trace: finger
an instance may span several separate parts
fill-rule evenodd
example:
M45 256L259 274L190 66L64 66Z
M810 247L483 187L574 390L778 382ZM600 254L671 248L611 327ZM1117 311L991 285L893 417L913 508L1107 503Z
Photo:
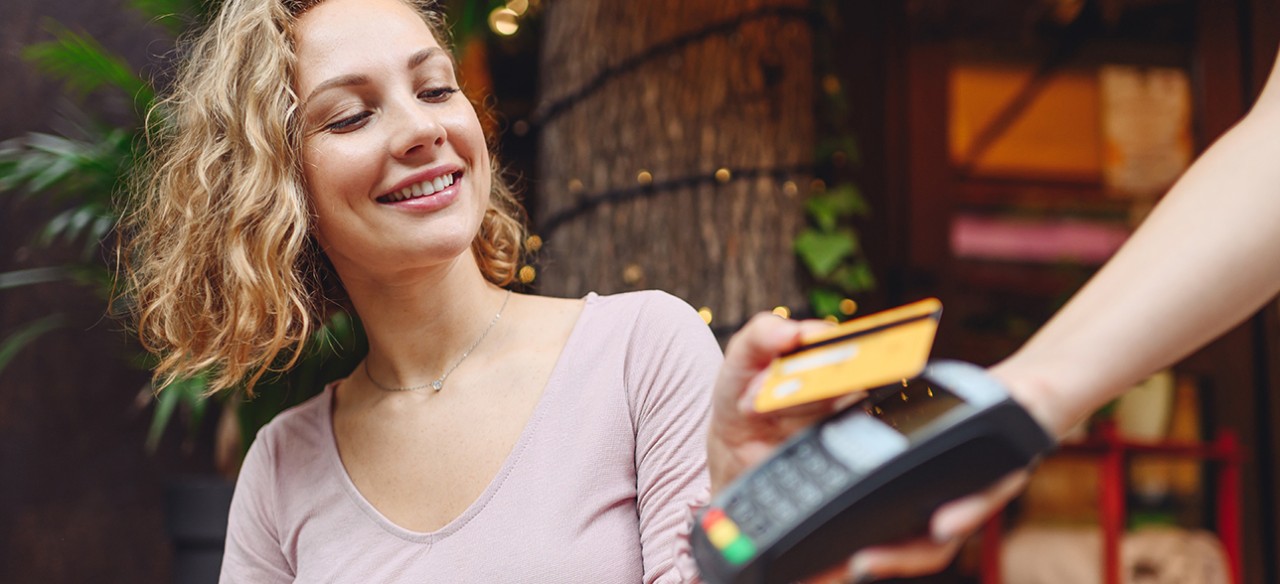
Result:
M777 355L792 349L799 344L802 331L800 324L768 313L760 313L755 316L737 333L730 339L725 352L725 360L720 370L715 398L718 406L725 412L736 411L738 401Z
M753 418L756 413L753 406L756 395L764 384L768 368L774 359L801 346L806 339L834 325L830 322L819 320L792 321L778 318L771 313L762 313L754 317L730 342L726 354L726 367L722 369L722 381L740 388L737 398L737 413ZM796 406L776 414L780 416L807 418L810 423L830 413L834 409L829 400ZM723 372L736 371L741 375L732 379L724 379Z
M802 337L807 339L809 337L825 331L836 325L830 321L813 319L805 319L807 320L798 321L801 328Z
M789 407L771 415L790 420L799 420L805 426L836 411L841 411L865 399L868 394L864 391L856 391L818 401Z
M936 511L931 521L931 533L935 540L944 541L960 538L976 531L983 523L1024 489L1029 479L1030 473L1025 469L1021 469L1005 476L993 486L985 490L945 504Z
M849 569L847 561L819 574L807 578L802 582L805 584L844 584L849 581Z
M918 538L889 546L866 548L856 553L849 562L850 580L858 582L895 577L909 577L937 573L946 568L955 556L963 540L959 539L939 543L926 538Z
M724 369L734 371L740 374L736 379L741 382L764 370L774 358L801 345L804 339L834 326L829 322L818 320L797 321L781 318L771 313L759 313L754 316L730 339L725 352L725 365L733 365Z

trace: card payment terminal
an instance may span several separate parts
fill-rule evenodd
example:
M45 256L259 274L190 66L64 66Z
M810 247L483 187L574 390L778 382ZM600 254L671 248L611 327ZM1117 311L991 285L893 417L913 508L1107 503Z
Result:
M835 566L860 548L926 534L931 514L943 503L980 490L1014 469L1029 465L1054 446L1055 440L980 367L956 361L934 361L915 379L871 390L865 400L808 428L780 447L774 455L724 489L695 520L692 547L704 581L714 584L767 584L793 582Z

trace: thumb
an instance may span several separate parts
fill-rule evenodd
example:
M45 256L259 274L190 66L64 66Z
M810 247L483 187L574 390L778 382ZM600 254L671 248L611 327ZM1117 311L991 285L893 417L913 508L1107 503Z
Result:
M730 340L726 348L724 362L721 368L715 396L716 406L726 412L736 411L737 403L760 373L765 370L777 355L795 348L800 343L801 325L795 321L784 319L770 313L759 313L753 317Z
M806 337L831 327L832 323L816 320L797 321L781 318L771 313L758 313L740 331L731 338L726 349L724 363L720 371L714 401L715 408L724 414L733 413L738 414L749 413L749 397L763 382L763 374L775 358L800 346Z

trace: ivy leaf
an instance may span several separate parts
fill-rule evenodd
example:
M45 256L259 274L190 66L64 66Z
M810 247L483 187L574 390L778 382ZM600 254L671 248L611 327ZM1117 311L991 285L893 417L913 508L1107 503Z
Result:
M816 316L821 317L833 316L840 317L840 304L844 297L843 295L836 291L820 287L811 290L809 296L811 308Z
M865 216L869 214L869 206L857 187L851 184L842 184L824 193L810 197L806 202L806 211L822 231L827 232L834 231L840 219L851 218L857 216Z
M831 274L840 264L842 260L857 250L858 243L855 235L849 231L829 232L825 233L814 229L807 229L798 235L794 243L794 249L801 259L809 269L812 274L819 278L824 278Z
M843 265L832 274L830 280L848 295L869 290L875 287L875 279L867 262L863 261L858 261L852 264Z
M837 210L827 196L821 195L809 198L805 204L806 210L822 232L830 232L835 230L839 217Z

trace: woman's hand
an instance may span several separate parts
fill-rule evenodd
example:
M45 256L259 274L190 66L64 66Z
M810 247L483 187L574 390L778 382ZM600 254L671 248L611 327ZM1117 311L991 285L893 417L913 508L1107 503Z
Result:
M761 313L754 317L730 339L714 390L708 447L708 464L713 495L742 473L765 459L792 434L830 413L834 409L831 400L788 410L784 413L757 414L752 407L755 394L763 383L765 371L775 357L799 346L803 336L832 326L824 321L793 321L768 313Z

